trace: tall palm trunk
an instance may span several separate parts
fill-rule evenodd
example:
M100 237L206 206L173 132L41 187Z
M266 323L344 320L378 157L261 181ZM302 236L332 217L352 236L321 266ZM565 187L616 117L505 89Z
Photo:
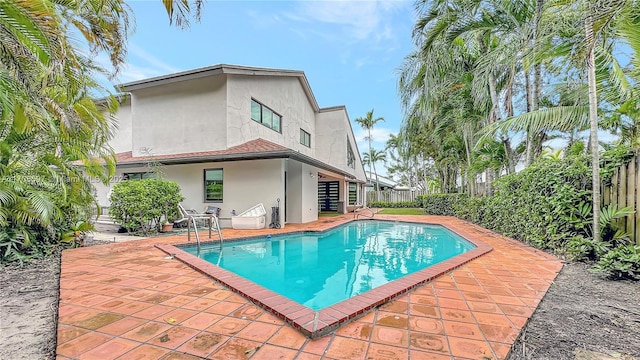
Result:
M599 221L600 215L599 211L600 207L600 186L598 140L598 127L597 110L598 106L596 82L594 47L593 20L590 14L585 18L585 32L587 47L589 51L587 59L588 90L589 104L590 137L592 169L592 183L593 191L592 195L593 201L593 240L600 240L600 234Z

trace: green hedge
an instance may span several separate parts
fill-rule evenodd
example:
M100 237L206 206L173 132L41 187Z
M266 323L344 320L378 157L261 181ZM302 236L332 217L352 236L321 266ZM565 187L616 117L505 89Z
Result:
M424 209L426 214L433 215L442 215L457 216L460 209L464 207L469 197L467 194L431 194L418 196L417 201Z

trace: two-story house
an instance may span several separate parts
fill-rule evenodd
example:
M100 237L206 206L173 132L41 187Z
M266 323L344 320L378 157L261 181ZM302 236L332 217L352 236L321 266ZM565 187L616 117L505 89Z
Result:
M280 205L280 223L304 223L317 220L319 211L347 211L350 205L363 202L366 177L347 112L344 106L319 108L303 71L283 70L230 65L217 65L208 67L122 84L120 89L127 94L116 115L117 131L111 145L117 154L117 171L115 181L139 179L148 176L150 162L160 163L163 177L179 182L186 207L202 210L209 204L222 208L221 219L229 218L232 210L240 212L258 203L263 203L267 209L267 224L271 223L271 207ZM110 186L98 185L97 196L100 205L108 207ZM230 223L223 221L223 227Z

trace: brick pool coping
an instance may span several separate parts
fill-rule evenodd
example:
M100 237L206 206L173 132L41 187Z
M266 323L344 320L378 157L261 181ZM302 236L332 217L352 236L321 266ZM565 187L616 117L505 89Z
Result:
M322 337L344 325L363 316L373 309L390 301L404 294L491 251L492 247L480 240L437 222L432 222L424 225L436 225L441 226L458 235L475 245L474 249L408 275L322 309L315 311L297 302L291 300L277 293L180 249L180 245L157 244L157 248L183 262L195 270L212 278L277 317L285 321L306 336L312 339ZM350 222L345 222L326 229L321 232L328 231ZM220 243L216 240L202 242L206 244ZM251 238L232 239L232 241L243 241ZM408 221L397 221L393 222L413 223Z

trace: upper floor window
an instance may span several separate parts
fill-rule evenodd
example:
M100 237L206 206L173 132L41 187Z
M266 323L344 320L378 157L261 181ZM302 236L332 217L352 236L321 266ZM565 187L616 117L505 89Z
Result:
M223 169L204 169L204 184L205 202L223 202Z
M351 147L349 139L347 139L347 164L349 168L355 169L355 156Z
M274 130L274 131L281 132L281 121L282 117L278 114L269 108L264 105L253 99L251 101L251 119L268 127Z
M157 178L157 174L154 172L132 172L128 173L123 173L122 180L133 180L150 179Z
M310 147L310 134L302 129L300 129L300 143L305 146Z

